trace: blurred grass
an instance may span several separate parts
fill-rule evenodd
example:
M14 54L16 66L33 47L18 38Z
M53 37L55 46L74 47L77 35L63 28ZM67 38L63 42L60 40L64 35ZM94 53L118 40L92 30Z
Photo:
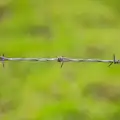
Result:
M119 60L119 54L120 24L120 15L119 0L96 0L98 1L92 0L51 0L0 0L0 52L9 57L54 57L62 55L68 57L85 58L89 58L112 59L112 55L114 52ZM99 63L66 63L61 70L59 63L17 62L6 62L4 69L0 66L0 120L80 120L120 120L119 99L120 95L119 88L120 83L119 81L120 77L119 72L120 68L119 65L113 65L109 69L107 64ZM117 87L112 87L113 85Z

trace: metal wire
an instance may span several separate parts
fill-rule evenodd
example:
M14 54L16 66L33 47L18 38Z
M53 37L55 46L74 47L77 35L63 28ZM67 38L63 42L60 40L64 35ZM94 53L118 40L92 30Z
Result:
M60 62L61 63L61 67L62 67L64 62L97 62L110 63L108 67L109 67L113 64L120 64L120 61L115 59L115 53L113 56L113 60L109 60L95 59L77 59L76 57L76 59L64 57L62 56L54 58L16 58L4 57L4 53L1 57L0 55L0 62L1 60L4 68L4 61L33 61L44 62L53 61Z

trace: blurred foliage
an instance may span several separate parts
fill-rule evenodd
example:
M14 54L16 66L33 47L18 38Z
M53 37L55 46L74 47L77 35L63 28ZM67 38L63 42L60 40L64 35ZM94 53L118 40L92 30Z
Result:
M76 58L89 58L112 59L112 54L115 53L118 59L120 56L120 50L119 46L120 40L120 13L119 0L72 0L0 0L0 53L4 54L8 57L54 57L62 55L64 56ZM5 63L5 68L0 67L0 120L120 120L120 87L120 73L119 75L120 65L114 65L108 68L108 64L98 63L66 63L61 70L60 68L60 64L53 62L46 62L42 63L38 62L14 62L10 61Z

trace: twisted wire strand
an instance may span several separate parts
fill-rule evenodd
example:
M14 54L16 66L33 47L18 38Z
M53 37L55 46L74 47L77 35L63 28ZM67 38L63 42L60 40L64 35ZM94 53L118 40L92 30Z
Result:
M4 61L36 61L43 62L52 61L61 62L61 67L62 67L64 62L97 62L110 63L109 66L109 67L113 64L120 64L120 60L116 60L115 55L114 53L113 58L113 60L109 60L95 59L79 59L75 58L77 59L73 58L69 58L61 56L60 57L52 58L16 58L4 57L4 53L1 57L0 55L0 61L2 61L3 65L4 68Z

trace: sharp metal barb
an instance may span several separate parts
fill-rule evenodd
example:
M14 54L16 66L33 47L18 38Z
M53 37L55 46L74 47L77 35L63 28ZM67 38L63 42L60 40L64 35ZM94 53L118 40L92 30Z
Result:
M117 62L116 61L115 54L113 54L113 63L116 64Z
M109 67L114 63L112 62L107 66Z
M4 53L1 57L2 65L4 68Z
M115 54L113 54L113 62L110 63L108 67L109 67L113 64L119 64L119 60L116 60Z
M61 69L63 66L64 62L61 63Z
M58 62L61 62L61 69L63 67L64 61L63 56L59 57L58 58Z
M116 61L115 58L115 54L113 54L113 62L110 63L108 67L109 67L114 63L115 65Z

